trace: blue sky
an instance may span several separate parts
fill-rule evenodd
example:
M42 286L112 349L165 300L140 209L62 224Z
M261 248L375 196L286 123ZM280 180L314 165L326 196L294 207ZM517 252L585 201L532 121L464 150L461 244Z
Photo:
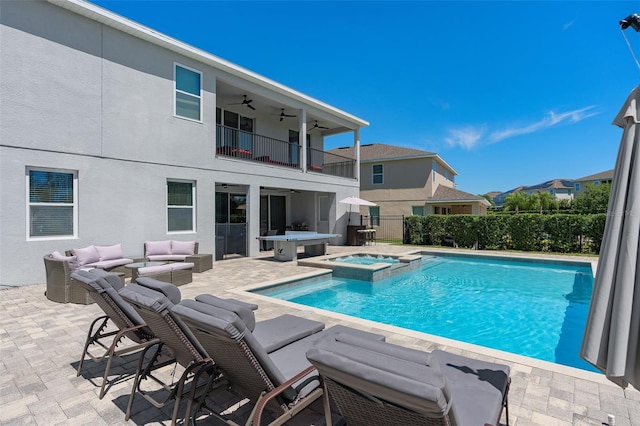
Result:
M624 35L636 55L640 55L640 34L629 28L622 34L618 22L631 13L640 13L640 3L636 1L415 1L409 2L351 1L127 1L101 0L94 3L170 36L207 51L371 122L361 133L361 143L384 143L436 152L458 171L457 183L460 190L478 194L495 190L504 191L520 185L532 185L556 178L577 178L613 168L622 130L610 124L631 90L638 84L640 73ZM333 139L327 149L352 142Z

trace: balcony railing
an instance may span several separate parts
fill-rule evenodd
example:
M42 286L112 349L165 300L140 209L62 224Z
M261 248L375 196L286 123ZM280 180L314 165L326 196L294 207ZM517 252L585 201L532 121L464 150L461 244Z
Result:
M300 148L297 142L288 142L220 125L216 127L216 155L232 157L250 161L291 168L301 169L300 160ZM355 178L355 160L320 150L309 149L307 153L307 170L309 171L347 178Z

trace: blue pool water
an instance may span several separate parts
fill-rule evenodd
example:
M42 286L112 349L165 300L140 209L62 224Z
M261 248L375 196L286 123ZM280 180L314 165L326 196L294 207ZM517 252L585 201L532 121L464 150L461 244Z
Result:
M335 278L299 285L259 290L261 294L305 305L518 354L592 371L597 371L578 356L593 284L593 275L589 264L552 263L462 256L424 256L421 269L374 282Z
M397 258L386 256L365 255L352 255L340 257L330 260L335 262L362 265L372 265L378 263L388 263L392 264L399 263L399 261Z

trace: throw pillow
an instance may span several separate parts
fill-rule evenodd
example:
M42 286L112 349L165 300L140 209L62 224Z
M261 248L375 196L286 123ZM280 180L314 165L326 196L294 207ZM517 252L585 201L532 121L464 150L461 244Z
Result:
M99 260L101 261L119 259L125 258L124 257L123 251L120 243L115 245L107 246L95 246L96 249L99 255Z
M80 249L74 249L70 252L77 258L78 264L80 266L100 261L100 256L94 245L93 245Z
M195 241L181 241L171 240L171 254L182 255L193 255L195 250Z

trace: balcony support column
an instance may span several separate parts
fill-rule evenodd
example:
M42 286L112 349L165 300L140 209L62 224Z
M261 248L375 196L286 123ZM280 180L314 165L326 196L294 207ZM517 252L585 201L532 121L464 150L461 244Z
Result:
M360 181L360 128L356 128L355 130L354 128L354 144L355 160L356 158L355 165L354 176L357 181Z
M308 149L306 141L307 129L307 124L306 109L300 109L298 113L299 121L299 138L298 142L299 146L300 163L302 171L306 174L307 168L307 160L308 156L307 149Z

